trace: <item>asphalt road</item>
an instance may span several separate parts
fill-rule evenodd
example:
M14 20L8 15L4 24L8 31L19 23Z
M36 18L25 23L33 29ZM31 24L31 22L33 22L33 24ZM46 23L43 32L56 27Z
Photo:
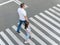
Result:
M17 23L18 19L17 8L18 10L19 4L18 6L15 2L11 2L2 6L0 6L0 31L5 29L5 28L10 26L16 23ZM28 17L31 17L39 13L40 12L42 12L47 9L52 7L53 6L54 6L58 3L60 2L56 0L41 0L43 1L39 0L19 0L22 2L27 3L25 4L29 7L27 8L26 8L28 15ZM9 1L7 0L1 0L0 3L2 3L6 1Z
M41 32L40 33L39 32L37 33L37 31L34 31L35 29L32 28L32 31L36 36L39 37L40 39L43 40L47 45L55 45L55 43L57 44L60 45L60 41L59 41L60 40L60 33L59 32L60 31L60 26L57 26L60 25L60 20L59 20L60 19L60 14L59 14L60 12L59 10L56 10L56 9L52 8L53 6L55 6L60 9L60 7L57 6L57 4L60 4L60 0L57 1L57 0L18 0L25 3L28 7L26 8L27 14L28 15L28 18L31 18L31 19L29 19L30 21L34 26L31 27L34 27L35 26L36 27L39 29L39 31L42 31L44 34L42 34L43 36L40 35ZM3 5L0 5L0 32L4 32L8 37L15 45L18 45L18 43L13 38L11 38L11 36L6 32L6 28L10 28L11 30L16 35L16 37L18 37L20 41L21 40L22 42L24 42L24 39L23 38L21 38L21 36L19 36L19 34L16 34L16 31L13 30L11 27L11 26L16 25L17 27L18 19L19 17L18 17L17 9L18 9L19 5L17 3L13 1ZM58 12L58 14L56 12L54 13L51 11L50 12L53 13L53 15L55 15L55 17L49 15L44 12L45 10L48 10L49 11L48 9L51 8ZM47 21L47 22L50 23L51 25L44 24L44 22L42 22L41 20L39 21L40 20L33 16L37 15ZM53 19L55 21L55 23L54 22L51 22L51 20L49 20L43 17L44 15L43 16L41 16L43 14L39 15L39 13L45 13L45 15L47 15L48 16L48 18L50 17L50 19ZM41 43L39 43L38 41L37 42L35 38L31 39L36 45L41 45ZM5 39L3 39L3 36L1 34L0 37L5 42L6 45L8 45L7 41ZM46 39L46 37L43 38L44 34L47 35L48 37L51 38L52 40L49 40L48 38ZM5 2L10 0L2 0L0 1L0 4L4 3ZM33 18L38 21L38 22L35 23L34 22ZM43 26L39 26L40 24L39 23L40 23L45 26L44 27ZM50 31L46 31L47 29L44 28L45 27L48 28L48 30L50 30ZM22 32L25 33L25 31L22 29ZM52 40L54 40L55 41L55 43L51 43L54 42ZM51 27L52 24L54 27ZM29 45L29 44L25 44L25 45ZM50 33L53 32L54 34ZM49 42L49 41L52 41L52 42ZM53 28L55 27L56 29ZM44 28L43 30L42 28ZM56 30L58 30L57 32ZM55 36L54 34L56 34ZM54 36L52 36L53 34ZM59 37L58 39L57 37ZM58 17L56 18L56 17ZM38 22L40 22L38 23ZM43 27L41 28L41 27ZM56 37L56 36L58 36ZM32 17L32 18L31 17ZM57 18L58 18L58 19ZM39 25L38 25L39 24ZM49 27L50 26L50 27ZM45 30L44 30L45 29ZM55 30L55 31L54 31ZM51 31L51 32L50 32ZM52 34L52 35L51 34ZM14 35L13 35L14 36ZM56 39L55 39L56 38ZM59 39L59 40L58 40ZM48 41L49 40L49 41Z

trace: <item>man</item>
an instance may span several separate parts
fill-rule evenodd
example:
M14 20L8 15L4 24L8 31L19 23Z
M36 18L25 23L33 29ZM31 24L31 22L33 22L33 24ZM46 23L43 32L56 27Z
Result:
M19 31L21 30L21 26L24 22L25 25L26 21L30 22L28 20L26 11L24 10L25 6L25 4L23 2L18 9L19 19L19 23L17 28L17 32L20 33Z

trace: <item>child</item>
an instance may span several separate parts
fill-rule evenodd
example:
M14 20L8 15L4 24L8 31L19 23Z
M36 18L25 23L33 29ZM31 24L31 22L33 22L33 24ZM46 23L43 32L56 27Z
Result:
M28 43L29 42L29 38L31 35L31 30L29 22L27 22L25 23L26 35L26 41L23 43Z

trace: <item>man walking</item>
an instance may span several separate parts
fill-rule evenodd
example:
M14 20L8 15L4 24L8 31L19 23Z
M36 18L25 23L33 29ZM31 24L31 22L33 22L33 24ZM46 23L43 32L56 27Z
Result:
M25 6L25 4L23 2L18 9L19 19L19 23L17 28L17 32L20 33L22 23L23 24L24 23L25 25L26 21L30 22L28 20L26 11L24 10Z

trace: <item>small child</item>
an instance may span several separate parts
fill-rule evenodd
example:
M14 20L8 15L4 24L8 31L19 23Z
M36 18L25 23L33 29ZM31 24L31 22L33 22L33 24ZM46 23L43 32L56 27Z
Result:
M31 35L31 30L29 22L27 22L25 23L26 35L26 41L23 43L28 43L29 42L29 38Z

